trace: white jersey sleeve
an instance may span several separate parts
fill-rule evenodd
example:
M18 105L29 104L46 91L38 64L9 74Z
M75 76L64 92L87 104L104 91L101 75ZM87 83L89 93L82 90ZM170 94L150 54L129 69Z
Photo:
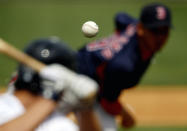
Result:
M0 125L1 125L11 120L16 118L17 117L21 115L25 112L25 110L23 106L19 100L12 94L8 93L7 93L0 95Z
M54 112L52 115L41 124L39 126L36 130L37 131L79 131L79 129L77 125L71 120L66 117L66 116L61 113L57 112Z
M7 93L0 95L0 125L2 125L16 118L25 113L25 109L24 107L17 97L10 93ZM58 112L54 112L43 122L39 125L35 131L79 131L79 129L77 125L72 121L66 117L63 113Z

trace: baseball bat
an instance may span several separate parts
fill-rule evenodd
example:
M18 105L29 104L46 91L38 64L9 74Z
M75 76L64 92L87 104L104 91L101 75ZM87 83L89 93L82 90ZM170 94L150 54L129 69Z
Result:
M20 51L8 43L2 39L0 37L0 53L2 53L10 57L11 58L12 58L23 64L27 65L27 66L32 68L33 69L38 72L43 68L46 66L46 65L39 61L24 53Z

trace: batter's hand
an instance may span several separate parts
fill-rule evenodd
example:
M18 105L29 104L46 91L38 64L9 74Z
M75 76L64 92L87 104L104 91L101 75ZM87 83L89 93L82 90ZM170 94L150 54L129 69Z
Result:
M98 86L96 82L88 77L87 76L78 74L70 70L62 65L54 64L47 66L43 69L41 70L40 75L44 80L43 84L47 86L45 87L50 87L51 91L56 92L57 92L57 94L61 93L63 90L63 94L61 98L62 105L66 105L67 107L67 104L75 107L82 104L82 105L86 105L92 103L95 99L96 94L97 92ZM43 88L46 89L48 88Z
M98 90L98 86L96 82L88 77L84 75L77 74L70 82L70 86L64 90L62 98L60 102L60 107L62 111L72 111L79 110L84 108L88 108L92 106L95 100L97 91Z
M48 66L47 66L40 71L39 74L42 79L41 84L41 85L43 89L43 93L44 97L49 98L59 99L60 96L63 90L67 87L69 82L68 83L68 78L66 78L70 75L71 71L63 66L57 64L53 64Z

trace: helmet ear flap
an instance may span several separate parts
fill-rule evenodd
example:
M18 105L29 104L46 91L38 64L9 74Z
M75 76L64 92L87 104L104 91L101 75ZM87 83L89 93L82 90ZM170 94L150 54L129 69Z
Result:
M31 82L34 76L34 74L37 74L34 72L35 71L30 68L26 66L22 65L21 66L21 71L20 72L22 73L22 77L24 81L29 83L30 82Z
M42 89L40 86L40 78L38 74L30 68L23 65L19 65L18 70L18 76L16 81L15 82L15 86L17 90L19 90L24 89L29 91L34 94L38 94L41 93Z

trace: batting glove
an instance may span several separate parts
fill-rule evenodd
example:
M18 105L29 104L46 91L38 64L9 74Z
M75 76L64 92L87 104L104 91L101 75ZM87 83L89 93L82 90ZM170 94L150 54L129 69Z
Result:
M55 64L53 64L46 67L39 73L41 77L48 82L44 81L43 84L46 85L46 86L43 93L45 97L52 98L54 97L54 94L58 94L56 95L61 96L61 100L60 104L62 108L67 108L68 105L72 108L84 105L88 105L94 101L98 88L98 86L96 82L88 77L87 76L78 74L61 65ZM63 95L58 95L62 93L63 91Z
M64 90L63 95L60 102L60 110L64 112L65 111L73 111L92 107L93 103L95 102L96 94L97 94L98 86L96 82L88 77L84 75L77 74L70 82L70 86Z
M71 73L71 71L63 66L61 65L56 64L52 64L52 65L47 66L40 71L39 74L42 79L41 84L41 85L43 89L42 95L46 98L52 99L55 100L59 100L63 91L68 86L68 77Z

